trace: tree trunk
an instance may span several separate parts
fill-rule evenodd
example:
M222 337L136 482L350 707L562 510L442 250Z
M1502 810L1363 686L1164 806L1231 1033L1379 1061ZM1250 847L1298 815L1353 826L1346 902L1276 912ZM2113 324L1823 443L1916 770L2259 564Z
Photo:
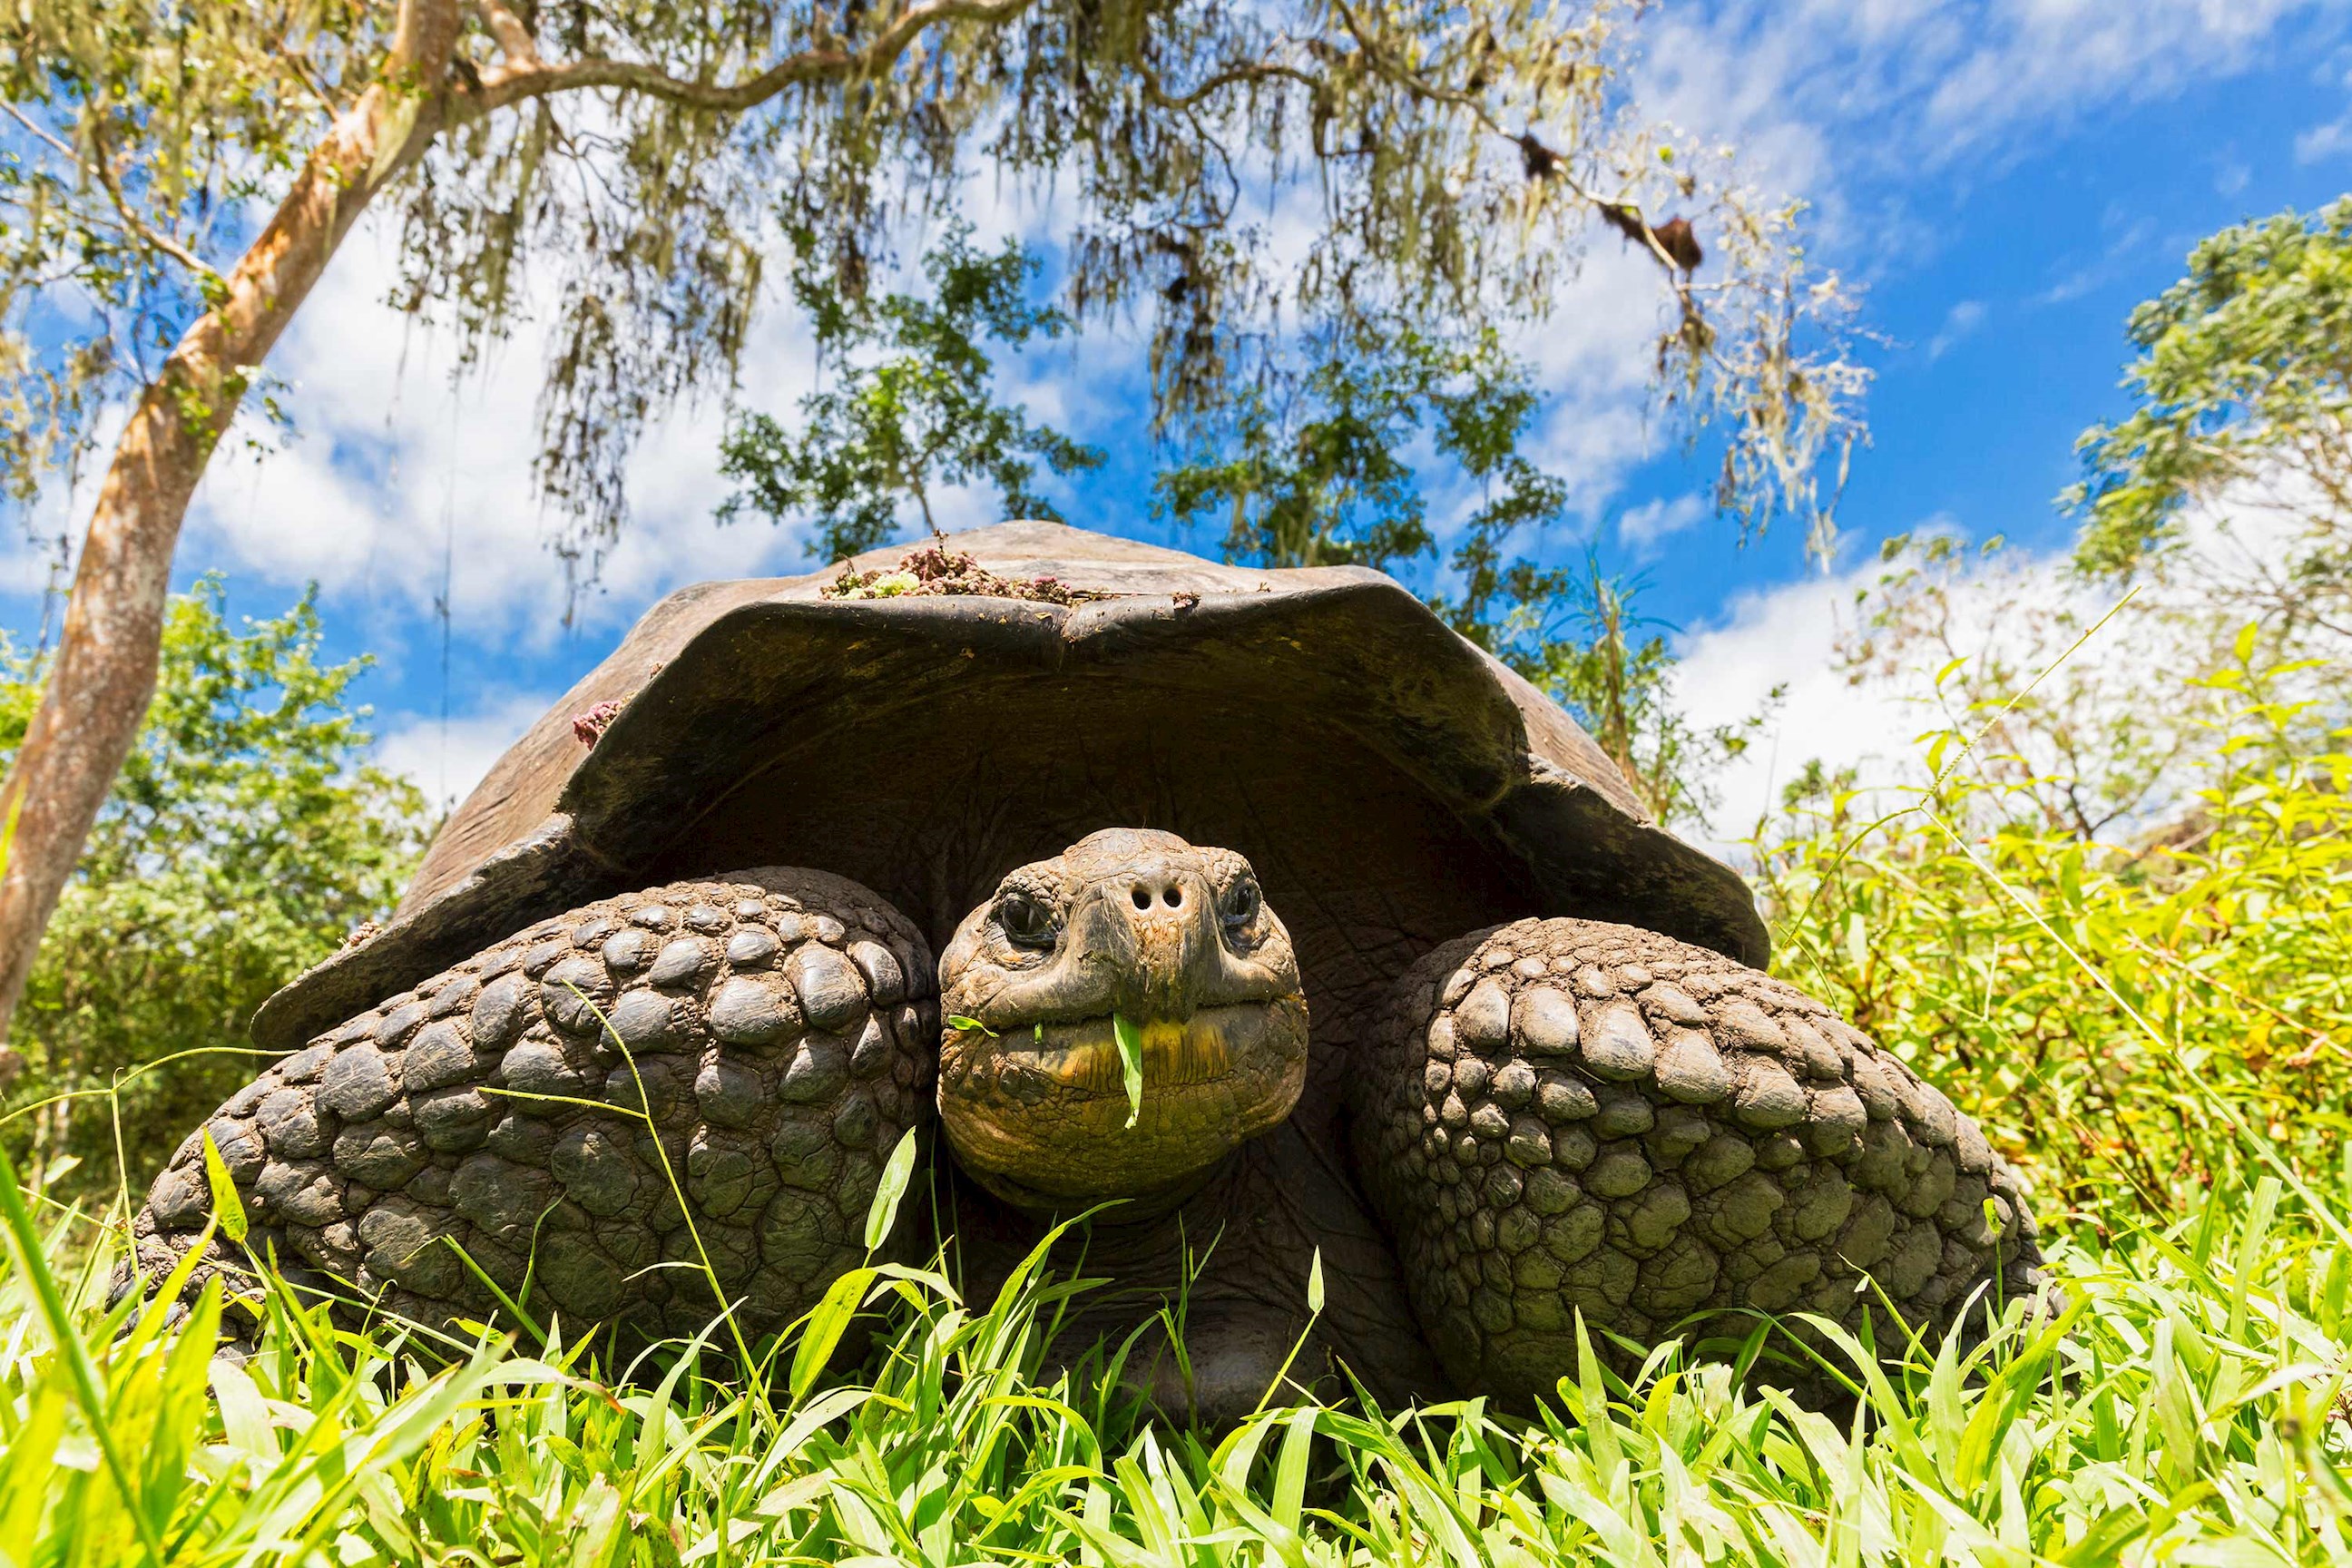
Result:
M441 123L443 87L458 31L457 0L404 0L384 73L332 125L257 240L225 279L216 303L190 327L139 400L107 470L81 552L58 651L42 698L0 795L0 821L16 809L16 831L0 880L0 1040L28 979L42 933L140 727L156 683L163 615L177 538L192 495L247 384L371 198L420 154Z

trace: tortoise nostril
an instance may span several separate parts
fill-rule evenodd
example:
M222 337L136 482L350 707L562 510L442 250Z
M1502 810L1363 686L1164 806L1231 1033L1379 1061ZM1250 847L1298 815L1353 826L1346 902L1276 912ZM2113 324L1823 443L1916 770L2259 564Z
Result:
M1181 889L1173 884L1162 890L1162 900L1166 906L1172 909L1180 906L1181 902Z
M1139 884L1131 888L1131 898L1135 907L1139 910L1147 910L1150 907L1151 900L1149 891Z

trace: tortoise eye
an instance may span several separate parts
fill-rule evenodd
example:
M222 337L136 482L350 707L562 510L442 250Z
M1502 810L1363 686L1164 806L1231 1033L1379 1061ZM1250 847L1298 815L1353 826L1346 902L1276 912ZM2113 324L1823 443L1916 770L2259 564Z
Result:
M1254 879L1244 877L1225 891L1221 900L1220 915L1229 932L1239 934L1254 923L1262 906L1262 896Z
M1050 948L1055 940L1055 921L1052 910L1041 901L1024 892L1013 892L1000 901L996 915L998 924L1013 945L1030 948Z

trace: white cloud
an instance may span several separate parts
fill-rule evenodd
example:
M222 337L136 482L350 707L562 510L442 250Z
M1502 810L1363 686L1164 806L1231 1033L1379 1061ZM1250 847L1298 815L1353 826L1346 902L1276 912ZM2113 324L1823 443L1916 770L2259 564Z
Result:
M1759 176L1768 187L1821 196L1827 185L1858 173L1895 171L2012 153L2038 143L2040 132L2111 105L2161 100L2188 84L2250 69L2306 26L2334 33L2347 9L2342 0L1732 0L1706 11L1683 12L1645 29L1647 104L1708 137L1730 136L1763 163Z
M1568 283L1552 314L1512 346L1527 362L1547 402L1525 450L1529 459L1570 482L1571 508L1589 516L1599 512L1636 466L1654 453L1656 434L1650 415L1650 373L1658 334L1666 327L1664 297L1653 262L1604 236L1595 243L1581 272Z
M449 339L421 329L381 301L393 263L384 229L368 228L349 241L270 363L298 416L294 436L272 443L249 415L215 460L193 505L184 559L280 585L316 580L332 603L360 612L386 633L435 612L445 587L457 637L467 644L542 651L563 637L567 593L562 564L547 549L553 520L533 494L530 478L544 329L525 321L483 365L451 381ZM721 408L714 399L678 409L646 431L629 469L630 522L604 562L598 591L577 607L588 627L623 626L667 588L706 578L805 571L795 536L754 521L722 528L712 516L727 488L716 469ZM786 406L813 382L814 353L793 312L770 311L745 355L742 393L761 407ZM238 438L249 427L266 446L241 453Z
M555 694L501 693L478 703L471 710L443 721L439 715L405 714L394 716L384 729L376 746L376 761L387 771L410 777L439 811L462 802L501 755L555 701Z
M1987 317L1987 307L1980 300L1964 300L1954 304L1947 313L1944 322L1927 346L1927 356L1931 362L1939 359L1954 346L1979 328Z
M1811 206L1805 237L1818 262L1870 277L1933 249L1938 240L1906 207L1922 171L1966 160L1977 170L2042 149L2071 122L2107 108L2163 100L2187 85L2252 68L2292 42L2306 47L2341 32L2352 0L1723 0L1719 5L1657 10L1642 23L1629 83L1633 102L1681 147L1734 147L1740 176L1769 204L1801 197ZM1657 281L1645 258L1625 254L1601 236L1555 310L1513 346L1532 360L1550 404L1533 455L1577 482L1576 509L1592 516L1657 447L1646 372L1660 323ZM2105 284L2150 235L2116 213L2081 255L2057 257L2045 300L2060 300ZM1958 301L1926 346L1931 359L1947 353L1990 319L1987 303Z
M1743 754L1728 763L1716 780L1720 803L1713 816L1714 848L1725 854L1778 805L1780 790L1810 759L1832 767L1867 765L1875 773L1892 771L1923 726L1915 708L1884 689L1854 686L1834 665L1840 630L1853 623L1855 595L1874 581L1879 568L1871 565L1737 595L1716 624L1686 632L1677 638L1676 697L1696 728L1738 723L1772 708L1773 721Z
M1728 762L1716 780L1721 801L1711 824L1717 853L1727 853L1778 805L1782 790L1813 760L1832 772L1853 767L1866 786L1898 785L1921 780L1919 741L1932 730L1975 727L1968 715L1935 700L1923 674L1951 658L2012 669L2028 680L2064 655L2071 631L2052 641L2053 617L2064 612L2086 626L2108 605L2072 574L2064 554L2006 551L1945 585L1946 614L1934 625L1937 642L1906 650L1901 679L1876 667L1857 681L1844 666L1840 646L1868 611L1861 602L1886 570L1875 558L1833 574L1738 594L1717 620L1677 637L1676 696L1696 727L1738 723L1768 711L1771 719L1744 754ZM1911 530L1914 539L1961 533L1950 516L1938 512Z
M2103 831L2126 835L2145 823L2147 810L2179 801L2207 748L2201 720L2230 702L2193 684L2233 622L2210 618L2200 596L2279 554L2277 515L2230 507L2193 509L2184 521L2194 561L2177 587L2144 584L2136 600L2076 575L2064 551L1972 552L1966 571L1941 578L1940 595L1909 601L1906 639L1874 650L1858 682L1841 668L1841 641L1870 609L1857 601L1878 582L1880 563L1738 595L1718 621L1678 637L1677 696L1694 725L1737 724L1769 708L1774 688L1786 689L1763 733L1720 773L1712 847L1730 856L1811 760L1832 772L1851 767L1889 809L1927 779L1921 739L1948 729L1979 741L1997 715L1967 706L1969 695L2009 698L2029 692L2054 727L2128 721L2151 758L2185 737L2186 750L2126 795L2103 796L2106 784L2128 782L2138 761L2110 771L2096 744L2081 756L2052 749L2053 730L2027 724L1972 753L1985 766L2013 746L2043 775L2078 769L2092 810L2116 813ZM2341 641L2315 634L2301 654L2340 658ZM1914 529L1915 537L1958 533L1949 517L1936 515ZM1963 663L1976 684L1943 684L1946 661Z
M2095 244L2087 250L2059 258L2061 271L2055 281L2032 297L2034 304L2061 305L2091 293L2124 275L2137 253L2155 237L2155 225L2144 218L2124 222L2118 213L2111 212L2103 220Z
M61 560L58 549L60 535L54 527L37 531L10 530L0 533L0 594L36 597L54 587L64 587L58 574Z
M1701 497L1687 494L1671 499L1656 498L1625 511L1617 521L1620 541L1642 557L1649 557L1666 538L1691 528L1708 516L1711 509Z
M282 586L316 580L338 609L358 615L388 658L436 611L445 585L456 637L465 645L541 654L576 631L607 632L625 626L663 593L693 581L814 571L800 531L752 516L721 526L713 515L730 488L717 469L725 400L715 395L675 409L646 430L628 468L629 518L568 628L565 571L548 545L559 521L535 495L530 475L546 327L526 318L478 366L451 377L452 344L383 303L394 263L389 226L370 225L349 240L270 361L297 417L290 438L263 429L250 415L220 450L192 509L183 559ZM1109 391L1129 391L1143 363L1141 343L1087 339L1040 345L1001 366L1002 392L1080 438L1102 438L1129 424ZM786 413L817 383L814 343L797 310L772 300L745 349L735 396L748 406ZM1062 206L999 197L980 203L977 244L1058 220ZM996 495L986 488L945 490L932 499L942 527L975 527L1002 521ZM30 571L13 557L0 561L0 578Z
M544 330L529 322L452 389L447 345L381 303L394 268L391 225L371 222L348 242L272 360L301 424L294 439L256 459L226 443L192 510L184 560L289 587L311 578L393 658L442 596L444 550L454 634L468 646L541 652L565 636L563 573L545 547L551 523L529 481ZM2040 145L2048 128L2103 105L2158 98L2189 79L2246 68L2305 22L2336 22L2344 0L1727 0L1713 7L1660 11L1643 23L1633 86L1643 108L1706 141L1732 140L1760 187L1806 195L1822 210L1830 256L1866 209L1877 255L1904 253L1900 183L1922 165ZM1591 520L1660 444L1647 384L1661 303L1654 268L1602 234L1555 312L1517 342L1549 396L1529 455L1575 483L1574 508ZM716 402L679 410L647 432L629 475L633 515L582 616L595 631L624 626L661 592L693 579L806 570L797 537L757 521L720 529L710 513L724 493L715 458L721 410ZM1133 334L1092 333L1005 367L1004 391L1081 438L1125 440L1141 376L1142 346ZM763 314L744 360L741 395L756 406L784 410L814 382L814 356L797 312L780 303ZM1076 196L1065 184L1026 193L979 179L964 192L982 244L1015 233L1038 241L1068 234ZM1311 231L1310 194L1300 186L1259 216L1275 255L1296 258ZM1688 521L1682 503L1623 519L1625 542L1645 548ZM1927 351L1940 354L1985 319L1979 301L1955 304ZM941 516L958 524L995 521L993 497L983 491L942 497ZM0 587L37 587L42 563L16 545L0 554Z
M2294 141L2294 153L2298 163L2308 164L2336 158L2352 150L2352 114L2311 128L2298 134Z

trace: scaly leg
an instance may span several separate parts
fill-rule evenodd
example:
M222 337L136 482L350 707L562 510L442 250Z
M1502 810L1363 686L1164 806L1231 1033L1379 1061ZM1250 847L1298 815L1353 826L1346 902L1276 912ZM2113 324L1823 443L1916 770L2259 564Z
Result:
M1866 1273L1910 1325L1947 1333L1975 1293L2015 1299L2038 1288L2040 1254L2018 1178L1942 1094L1810 996L1724 957L1637 928L1557 918L1525 921L1445 945L1422 959L1401 982L1352 1106L1360 1173L1397 1237L1416 1311L1448 1373L1463 1386L1523 1406L1576 1372L1575 1316L1580 1310L1601 1351L1603 1329L1647 1344L1675 1334L1746 1336L1760 1313L1814 1312L1853 1327L1873 1313L1879 1344L1901 1343ZM1801 1367L1785 1367L1779 1381L1819 1386Z
M657 1335L698 1330L715 1315L714 1278L751 1337L790 1321L864 1255L863 1225L882 1169L904 1129L929 1121L939 1034L932 960L916 928L864 887L823 872L769 868L650 888L550 919L323 1035L232 1098L206 1125L255 1226L247 1246L302 1285L431 1326L496 1316L497 1300L466 1259L507 1292L541 1321L555 1312L572 1331L604 1321ZM199 1133L178 1150L133 1224L137 1263L152 1282L185 1255L212 1210ZM243 1254L216 1238L196 1278L231 1269L249 1290Z

